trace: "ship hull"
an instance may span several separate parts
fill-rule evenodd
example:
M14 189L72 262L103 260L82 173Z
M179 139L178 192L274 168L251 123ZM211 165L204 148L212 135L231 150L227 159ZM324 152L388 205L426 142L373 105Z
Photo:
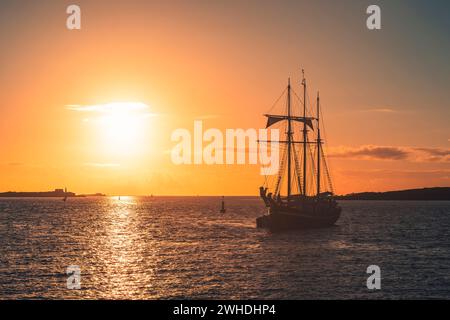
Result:
M317 212L311 212L286 208L286 209L277 208L276 210L272 209L270 213L257 218L256 223L258 228L264 228L272 231L297 230L331 227L336 223L340 216L341 208L339 207L335 207L325 211Z

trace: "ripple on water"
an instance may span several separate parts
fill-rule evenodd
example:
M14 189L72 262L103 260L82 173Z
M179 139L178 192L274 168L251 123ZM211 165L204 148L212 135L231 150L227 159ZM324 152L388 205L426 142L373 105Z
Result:
M255 218L266 211L259 199L246 197L228 197L226 214L219 214L220 197L177 197L127 198L122 200L106 198L72 198L65 204L59 199L0 199L0 298L105 298L118 299L197 298L268 299L435 298L450 298L450 202L444 202L342 201L343 215L334 228L274 234L255 228ZM382 290L375 292L366 289L366 267L372 264L380 265L382 272ZM66 285L66 268L69 264L81 267L82 290L67 290Z

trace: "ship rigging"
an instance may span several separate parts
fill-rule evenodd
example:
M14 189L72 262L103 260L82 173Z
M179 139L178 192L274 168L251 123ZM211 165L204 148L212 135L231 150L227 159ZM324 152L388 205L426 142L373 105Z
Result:
M285 95L286 101L284 114L275 114L269 113L264 115L267 119L266 128L273 128L280 125L285 134L285 139L278 141L258 141L262 143L279 143L282 150L279 173L275 177L275 181L271 181L267 177L264 185L260 187L260 195L266 205L269 209L267 214L257 219L257 226L273 230L296 229L331 226L338 220L341 210L333 196L333 188L323 146L324 140L321 135L321 123L320 96L317 92L316 107L316 116L311 116L307 107L307 81L302 70L303 77L301 83L303 90L303 100L293 91L289 78L287 86L282 95L275 104ZM315 139L310 139L311 134L315 134ZM293 95L298 99L293 99Z

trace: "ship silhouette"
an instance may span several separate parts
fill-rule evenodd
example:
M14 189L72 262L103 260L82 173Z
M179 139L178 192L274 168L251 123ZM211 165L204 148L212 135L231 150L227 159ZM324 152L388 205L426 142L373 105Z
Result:
M266 183L260 187L260 196L268 209L268 213L256 219L257 227L269 229L273 231L327 227L334 225L341 215L341 209L336 201L323 147L324 140L321 136L320 125L320 100L318 92L316 103L316 117L309 116L307 110L307 82L302 69L303 77L301 84L303 88L303 100L291 89L290 78L287 86L279 100L284 96L286 97L285 114L265 114L267 121L266 128L282 125L285 135L285 140L275 141L258 141L262 143L280 143L281 158L279 171L272 186L266 177ZM293 108L293 93L297 99L299 108ZM301 146L301 150L297 150L297 146ZM310 137L314 133L314 137Z

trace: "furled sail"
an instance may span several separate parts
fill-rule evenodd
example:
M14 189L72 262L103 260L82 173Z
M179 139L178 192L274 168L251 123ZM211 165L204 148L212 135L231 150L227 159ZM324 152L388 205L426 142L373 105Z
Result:
M299 122L304 123L313 130L313 120L316 118L310 117L297 117L291 116L289 117L284 115L273 115L265 114L264 116L268 117L266 128L267 128L278 122L283 120L287 120L290 118L290 120Z

